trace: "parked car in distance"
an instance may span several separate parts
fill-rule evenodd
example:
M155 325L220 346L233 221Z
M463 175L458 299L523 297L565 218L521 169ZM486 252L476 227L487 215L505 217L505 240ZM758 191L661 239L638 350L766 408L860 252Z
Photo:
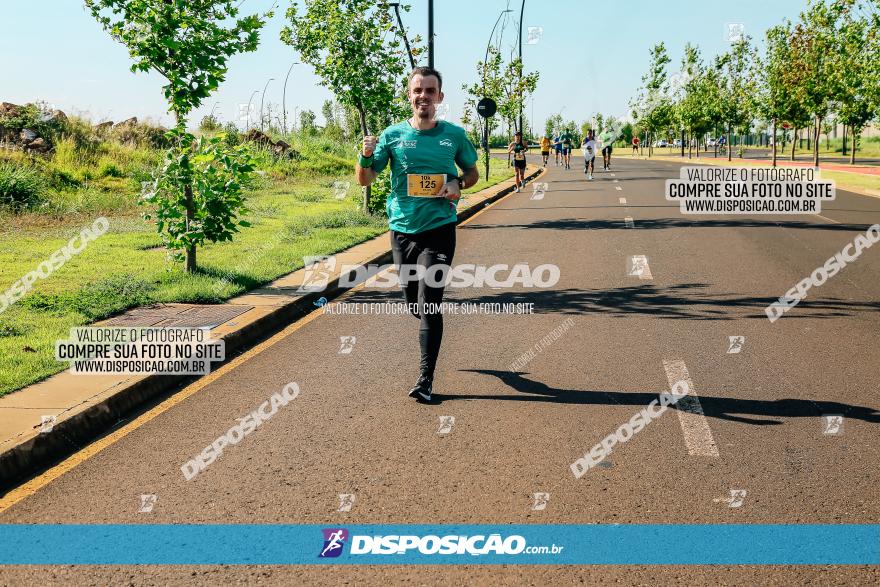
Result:
M682 140L680 139L675 139L673 142L674 147L681 147L682 145Z

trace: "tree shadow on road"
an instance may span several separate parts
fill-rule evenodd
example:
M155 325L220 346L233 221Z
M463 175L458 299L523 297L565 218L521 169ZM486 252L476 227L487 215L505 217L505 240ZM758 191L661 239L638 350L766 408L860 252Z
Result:
M449 290L446 301L473 304L533 304L534 314L592 315L598 314L616 317L627 317L639 315L670 319L715 320L750 319L768 319L763 309L779 298L759 296L743 296L708 293L709 283L686 283L668 286L644 284L605 289L577 289L505 291L482 295L467 295L474 290ZM860 312L880 311L880 301L854 301L831 297L803 300L785 315L784 320L799 318L830 318L850 316ZM398 289L360 290L348 301L363 303L378 303L403 301Z
M852 232L865 232L872 225L862 224L841 224L806 222L776 221L752 219L706 219L700 220L689 218L661 218L657 219L638 219L635 226L640 230L649 230L683 228L781 228ZM545 220L516 224L487 224L473 223L460 226L460 230L500 229L509 228L563 230L577 230L624 229L626 225L619 219L589 219L565 218L554 220Z
M779 400L764 400L715 397L699 394L699 401L706 417L755 425L782 425L782 418L805 417L819 417L823 415L841 415L871 423L880 423L880 413L877 409L835 402L788 398ZM634 392L575 390L550 387L544 383L527 378L528 372L515 372L484 369L463 369L459 371L493 376L521 395L479 394L433 394L437 402L463 399L472 400L477 399L511 401L532 401L556 403L571 405L613 405L644 407L657 398L660 392ZM680 402L669 406L673 409L691 412L693 408ZM754 417L773 418L769 419L759 419Z

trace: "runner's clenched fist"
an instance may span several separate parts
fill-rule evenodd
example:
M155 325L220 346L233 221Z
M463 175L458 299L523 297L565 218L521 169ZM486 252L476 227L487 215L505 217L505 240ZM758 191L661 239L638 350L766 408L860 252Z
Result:
M377 143L377 138L372 135L368 135L364 137L362 154L366 157L370 157L374 153Z

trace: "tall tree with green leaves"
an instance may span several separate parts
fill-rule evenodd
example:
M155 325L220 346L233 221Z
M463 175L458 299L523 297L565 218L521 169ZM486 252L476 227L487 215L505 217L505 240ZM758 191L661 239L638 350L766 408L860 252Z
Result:
M642 78L643 85L638 95L631 103L632 114L636 124L647 131L649 155L652 154L652 140L655 133L662 130L666 130L670 123L673 115L672 102L665 92L668 77L667 66L671 61L666 51L664 43L661 42L651 48L649 67L648 71Z
M759 59L758 64L761 71L757 104L758 110L762 116L770 122L772 138L772 166L777 167L777 155L778 125L789 118L791 105L797 98L787 84L789 75L793 60L791 41L791 24L787 21L783 24L772 27L766 31L766 51L764 59Z
M850 164L855 163L856 151L860 135L865 126L880 113L880 14L866 10L871 7L871 3L854 0L840 0L847 8L842 15L837 40L840 46L840 55L839 66L836 70L841 82L838 88L840 94L835 99L839 121L851 130L852 144L850 155Z
M162 173L145 192L143 201L156 206L157 228L176 259L181 257L181 250L185 251L186 271L196 271L196 248L204 243L230 240L240 226L249 226L240 217L246 210L240 193L242 179L253 169L243 149L228 150L225 141L197 140L185 130L189 114L216 90L227 74L229 59L236 54L257 50L260 32L271 13L242 16L235 0L85 0L85 7L113 38L126 46L133 61L132 72L155 71L165 78L164 94L177 125L171 132L175 145L167 154ZM220 179L231 182L228 190L217 183Z
M707 127L707 112L706 103L707 97L704 91L704 67L701 60L699 48L689 43L685 47L685 51L681 64L680 78L673 96L675 100L675 117L680 127L684 132L682 139L682 156L686 142L688 146L689 158L692 154L690 137L694 136Z
M497 47L491 46L488 50L485 59L477 62L477 69L478 81L471 84L461 84L467 96L465 103L466 112L472 110L476 113L478 101L484 98L492 99L499 105L504 99L503 78L503 59ZM493 117L485 118L477 115L477 122L487 139L492 139ZM489 174L490 140L482 145L482 137L479 142L483 148L483 160L486 178L488 181Z
M295 49L299 54L303 62L312 66L324 86L329 88L341 104L354 107L358 113L362 135L369 135L368 117L371 113L392 112L403 118L408 112L406 103L400 100L405 74L409 69L409 61L397 31L397 24L387 3L380 0L304 0L303 11L293 1L285 14L290 23L281 30L281 40ZM367 211L370 191L369 186L364 189L363 208ZM416 58L421 52L418 36L411 47ZM402 10L409 11L409 5L400 5Z
M554 137L559 131L563 123L563 117L559 114L552 114L545 122L545 132L548 137Z
M846 0L838 0L828 3L822 0L811 0L808 9L800 15L801 21L795 26L792 38L793 51L796 56L792 76L801 82L794 86L800 100L812 116L813 166L819 166L819 139L822 122L833 108L835 99L843 93L843 79L840 73L843 60L838 29L843 15L847 9Z
M748 129L755 114L755 99L757 88L757 82L755 78L755 70L753 66L755 54L750 42L750 37L746 36L734 43L728 52L718 57L715 66L720 75L719 79L721 86L719 109L721 114L721 118L725 126L728 160L732 159L731 131L738 129L742 131Z
M524 73L523 62L517 57L508 63L502 75L501 81L502 95L501 100L498 104L498 114L508 122L509 127L524 132L524 140L526 140L525 129L517 128L517 122L520 110L525 107L526 102L536 89L540 74L536 71Z

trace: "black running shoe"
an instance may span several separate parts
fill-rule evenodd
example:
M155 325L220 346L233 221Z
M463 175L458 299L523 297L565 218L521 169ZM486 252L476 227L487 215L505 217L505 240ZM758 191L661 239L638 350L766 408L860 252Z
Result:
M411 397L421 402L431 402L432 398L432 381L426 377L421 376L416 385L412 388L408 394Z

